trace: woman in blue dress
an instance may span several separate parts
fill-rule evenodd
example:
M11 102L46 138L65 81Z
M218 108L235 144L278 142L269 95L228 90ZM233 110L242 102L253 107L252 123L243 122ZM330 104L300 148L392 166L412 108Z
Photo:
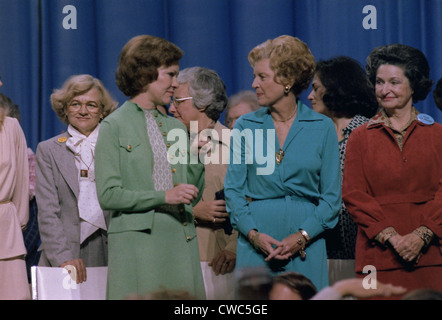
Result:
M239 232L237 251L237 269L267 266L273 274L288 271L296 271L308 277L319 290L328 285L326 245L322 233L337 224L341 201L341 184L337 135L332 121L327 117L313 111L297 98L308 87L314 72L315 60L306 44L297 38L289 36L281 36L256 46L249 54L249 60L254 71L254 79L252 86L256 92L259 104L266 107L239 118L232 131L230 162L225 180L226 205L232 224Z

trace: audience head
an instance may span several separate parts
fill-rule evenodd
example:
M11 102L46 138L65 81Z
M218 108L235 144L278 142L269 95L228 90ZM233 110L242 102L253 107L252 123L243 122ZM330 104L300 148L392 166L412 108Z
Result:
M240 300L269 300L269 293L272 287L273 280L271 275L268 269L264 267L251 267L247 268L238 269L236 275L236 280L237 285L236 290L236 298Z
M157 80L159 75L158 70L161 67L169 67L173 65L178 65L183 54L182 50L172 43L165 39L149 35L141 35L133 38L124 46L120 54L118 66L116 73L116 83L120 90L127 96L132 98L146 91L149 84Z
M296 272L287 272L278 274L273 277L273 285L269 295L270 300L308 300L312 298L317 292L317 290L313 283L308 278L301 274Z
M378 105L373 88L367 79L365 71L361 65L355 60L349 57L344 56L340 56L328 60L320 61L316 64L315 73L312 84L312 90L308 98L312 104L312 108L316 111L324 114L332 118L352 118L356 115L361 115L370 118L377 113Z
M416 289L411 291L402 297L402 300L442 300L442 292L436 290L430 289Z
M245 90L237 93L231 96L228 101L226 111L226 117L225 123L228 128L232 129L237 119L241 116L248 113L258 110L261 106L258 105L257 97L255 92L250 90Z

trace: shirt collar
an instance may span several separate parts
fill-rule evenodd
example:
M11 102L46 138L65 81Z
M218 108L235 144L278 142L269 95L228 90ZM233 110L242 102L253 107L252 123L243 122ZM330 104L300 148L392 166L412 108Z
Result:
M324 116L320 114L315 112L301 101L302 100L298 99L297 104L297 113L296 117L297 121L312 121L323 120ZM268 107L262 107L256 111L242 116L243 119L246 120L260 123L264 123L265 117L271 117Z
M386 113L384 109L382 108L379 112L368 121L367 126L368 128L383 125L385 126L393 129L390 122L389 118ZM411 115L410 119L408 123L404 128L405 129L409 127L413 121L417 120L417 115L420 113L414 108L416 107L412 107L411 111Z

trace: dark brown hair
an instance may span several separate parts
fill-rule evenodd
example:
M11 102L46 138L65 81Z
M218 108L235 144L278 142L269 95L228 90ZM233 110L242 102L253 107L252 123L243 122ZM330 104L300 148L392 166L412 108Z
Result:
M120 90L127 96L132 98L144 91L147 85L158 79L158 68L162 66L168 67L178 63L183 54L182 50L172 43L165 39L149 35L140 35L129 40L122 50L119 59L118 67L116 73L116 83Z

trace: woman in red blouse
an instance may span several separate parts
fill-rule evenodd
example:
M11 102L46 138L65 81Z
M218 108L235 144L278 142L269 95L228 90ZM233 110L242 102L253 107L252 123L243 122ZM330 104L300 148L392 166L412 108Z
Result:
M409 290L424 288L430 288L442 291L442 254L440 245L442 234L442 126L438 124L429 116L418 112L412 104L417 101L424 100L431 89L433 81L429 79L429 65L422 52L409 46L395 44L375 48L369 55L366 68L370 81L374 86L377 99L382 109L369 122L353 131L349 139L347 146L343 183L343 200L358 226L358 232L356 248L356 271L359 277L366 277L364 266L377 271L369 277L382 281L405 287Z

